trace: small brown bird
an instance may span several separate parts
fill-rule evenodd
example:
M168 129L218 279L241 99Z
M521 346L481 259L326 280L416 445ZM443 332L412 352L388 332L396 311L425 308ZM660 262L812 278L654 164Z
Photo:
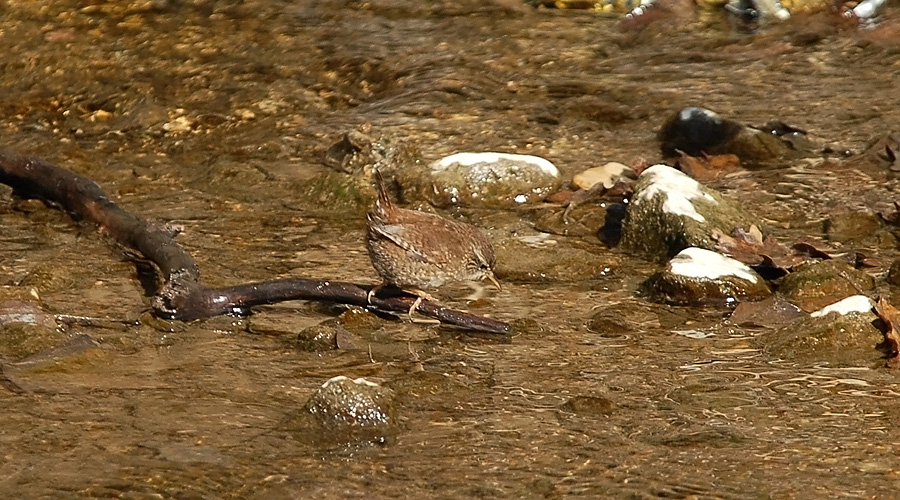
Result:
M423 298L432 300L421 288L436 288L453 281L474 281L486 277L501 288L494 275L495 255L493 245L486 235L476 228L465 223L449 220L436 214L396 207L389 198L381 173L376 170L374 174L376 183L377 197L374 206L367 215L367 248L373 266L384 281L382 287L392 285L416 294L419 298L410 310L411 314Z

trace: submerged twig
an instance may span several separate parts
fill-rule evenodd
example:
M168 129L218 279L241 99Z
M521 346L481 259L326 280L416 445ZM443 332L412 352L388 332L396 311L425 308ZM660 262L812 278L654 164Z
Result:
M190 255L174 241L174 234L170 229L127 212L110 200L104 190L94 181L35 157L29 157L7 152L0 152L0 182L12 187L16 195L25 198L37 198L60 207L76 217L96 224L99 230L123 245L136 251L155 264L165 280L152 301L155 315L171 319L191 320L247 310L252 306L291 300L329 301L379 309L392 312L408 312L416 298L412 296L367 297L369 289L348 283L297 278L268 281L215 289L201 286L199 267ZM509 324L444 307L428 300L421 302L416 309L421 314L461 327L485 332L504 333L509 331Z

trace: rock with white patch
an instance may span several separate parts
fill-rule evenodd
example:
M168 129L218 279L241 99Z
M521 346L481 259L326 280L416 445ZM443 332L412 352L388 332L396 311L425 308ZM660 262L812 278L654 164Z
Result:
M528 155L486 152L482 153L457 153L433 162L428 170L407 169L397 172L397 180L403 190L405 200L423 199L436 206L512 207L539 202L557 190L561 186L560 172L554 164L544 158Z
M328 380L312 395L299 415L290 421L289 428L307 433L310 439L327 443L348 443L364 441L382 443L396 431L397 421L393 391L363 378L351 379L344 376L338 376Z
M794 321L776 330L764 333L754 339L759 347L770 356L790 362L832 366L869 366L884 357L885 353L881 351L879 347L883 340L883 334L872 324L876 319L871 300L861 295L855 295L825 307L806 317Z
M716 248L712 236L715 230L730 235L737 226L747 231L754 225L765 232L762 222L745 210L736 202L703 185L681 172L665 165L655 165L644 171L638 179L623 223L621 245L625 250L662 263L687 247Z
M875 285L874 278L862 270L857 269L845 262L832 259L804 264L784 277L779 288L779 293L786 299L807 312L815 311L846 298L858 295L860 290L872 290Z
M691 247L683 250L670 260L665 270L650 277L642 286L642 291L653 300L676 305L705 305L712 304L731 305L744 300L760 300L770 295L771 291L765 281L754 271L743 263L715 252L695 247Z
M744 163L756 164L770 162L777 159L791 156L794 152L791 144L774 134L727 119L710 110L696 107L687 107L676 113L665 122L658 134L663 154L667 156L676 156L681 152L692 156L725 154L735 154Z

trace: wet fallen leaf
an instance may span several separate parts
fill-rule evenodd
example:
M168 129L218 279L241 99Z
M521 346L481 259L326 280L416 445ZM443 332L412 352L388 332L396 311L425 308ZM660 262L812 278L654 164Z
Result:
M900 358L897 357L900 352L900 332L897 331L900 326L900 312L885 299L880 296L875 305L874 309L879 318L883 321L884 325L882 332L884 336L884 340L890 360L886 363L889 368L900 368Z
M680 157L676 162L676 168L682 171L689 176L699 181L704 182L718 179L726 174L736 171L740 168L740 162L738 156L731 154L716 155L690 156L683 152L679 151Z
M637 157L632 160L630 167L635 174L639 176L642 172L652 166L652 165L649 161L642 157Z
M734 228L730 235L726 235L720 231L713 230L711 237L715 244L715 250L724 253L741 262L751 266L766 264L787 268L797 263L795 259L790 259L790 252L773 238L764 238L758 227L752 225L748 230L738 227Z
M808 314L795 305L783 299L773 296L758 302L740 302L728 320L739 326L760 326L770 328L774 328L782 326Z
M812 244L804 241L796 242L792 247L792 249L801 254L804 254L810 257L826 260L833 258L829 254L821 250Z

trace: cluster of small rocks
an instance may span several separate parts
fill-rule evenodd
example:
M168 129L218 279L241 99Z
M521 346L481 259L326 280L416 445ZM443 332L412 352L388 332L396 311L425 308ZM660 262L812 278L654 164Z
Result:
M402 141L371 137L371 130L350 132L326 152L329 181L320 187L332 194L335 180L358 200L372 199L371 178L374 168L388 176L393 194L404 203L440 208L509 209L527 207L534 223L532 229L495 242L498 262L495 272L502 280L515 282L576 281L613 274L631 256L660 264L660 270L639 284L637 293L649 301L676 306L736 308L733 317L737 324L764 325L769 331L754 340L771 356L802 362L858 363L873 359L881 334L873 324L872 300L863 294L874 289L874 278L851 263L812 251L812 257L792 260L779 268L768 255L778 245L766 223L735 200L703 183L702 168L741 165L765 165L806 154L811 146L803 131L775 121L760 127L750 127L702 108L688 107L676 113L663 124L658 136L664 157L677 158L673 165L609 162L577 173L566 192L559 169L549 160L535 156L493 152L462 152L426 163L416 147ZM367 381L338 377L327 382L309 401L298 423L319 433L377 441L393 428L394 412L390 391ZM340 319L305 329L299 336L298 345L312 351L354 347L355 323ZM873 213L864 230L857 230L858 217L836 218L822 229L830 238L847 242L871 238L882 222ZM634 328L615 307L601 310L587 328L602 335L618 335ZM604 251L595 237L622 251ZM579 237L559 240L556 236Z

